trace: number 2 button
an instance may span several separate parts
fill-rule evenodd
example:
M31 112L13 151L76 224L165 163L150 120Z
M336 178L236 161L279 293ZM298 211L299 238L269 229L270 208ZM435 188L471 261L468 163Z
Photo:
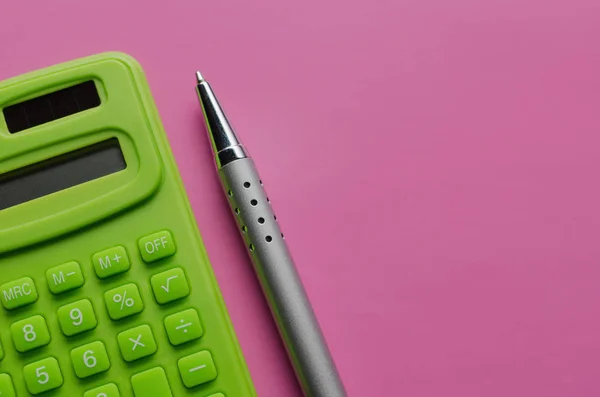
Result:
M58 311L58 318L61 329L66 336L71 336L93 329L97 326L97 321L93 307L90 301L85 299L60 307Z
M37 395L46 391L60 387L63 383L63 378L57 359L50 357L45 359L26 365L23 370L24 377L27 388L31 394Z

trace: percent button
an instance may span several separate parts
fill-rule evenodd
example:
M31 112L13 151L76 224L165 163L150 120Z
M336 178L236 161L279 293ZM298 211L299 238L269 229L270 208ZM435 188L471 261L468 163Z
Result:
M137 285L130 283L107 291L104 296L105 303L110 317L114 320L118 320L138 313L142 311L144 307Z

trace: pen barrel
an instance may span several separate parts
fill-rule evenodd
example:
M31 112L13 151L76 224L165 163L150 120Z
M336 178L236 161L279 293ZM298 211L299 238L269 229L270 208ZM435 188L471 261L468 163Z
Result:
M297 376L306 397L345 397L346 393L321 331L317 320L293 261L286 243L253 162L250 158L237 160L222 167L219 172L225 192L261 285Z

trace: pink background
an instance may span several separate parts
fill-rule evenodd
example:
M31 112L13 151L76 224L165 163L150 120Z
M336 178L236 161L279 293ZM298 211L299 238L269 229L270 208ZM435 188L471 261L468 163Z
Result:
M600 186L600 3L596 0L440 0L164 1L3 1L1 13L0 79L77 57L108 50L126 51L143 63L260 397L300 396L289 366L219 188L194 91L194 72L197 67L209 78L259 167L350 396L472 397L593 396L600 395Z

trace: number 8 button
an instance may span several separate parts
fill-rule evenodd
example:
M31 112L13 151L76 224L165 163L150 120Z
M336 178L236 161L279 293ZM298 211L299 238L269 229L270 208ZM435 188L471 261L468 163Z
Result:
M40 314L20 321L16 322L11 325L11 332L15 348L20 352L26 352L39 347L47 345L51 339L50 334L45 319Z

